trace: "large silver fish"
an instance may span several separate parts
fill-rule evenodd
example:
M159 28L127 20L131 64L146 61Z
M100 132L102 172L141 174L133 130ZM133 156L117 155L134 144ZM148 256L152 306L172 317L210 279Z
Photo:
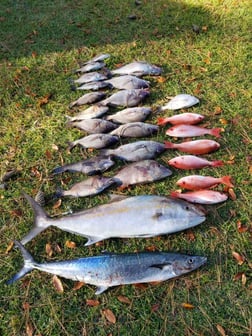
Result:
M151 108L149 107L130 107L132 108L127 108L117 112L117 113L112 114L107 116L106 118L107 120L111 120L118 123L124 124L132 122L139 122L144 121L151 112Z
M184 108L187 108L199 103L199 99L191 95L187 94L179 94L171 99L168 103L161 107L160 106L160 111L169 110L176 110Z
M101 294L109 288L114 286L138 283L159 282L183 275L195 270L206 263L207 258L202 256L196 256L164 252L151 252L129 253L122 254L108 253L98 256L87 257L63 261L40 263L36 262L28 251L19 242L15 241L15 245L20 249L24 260L23 268L10 279L6 284L11 284L20 279L28 273L35 269L63 277L69 279L82 282L93 285L97 287L95 294Z
M84 160L74 163L68 164L55 168L52 172L52 174L57 174L65 172L80 172L88 175L92 175L101 173L107 170L114 165L114 162L110 157L96 156L89 159Z
M138 89L149 88L150 85L148 81L141 79L135 76L129 75L124 75L122 76L114 77L110 79L108 79L105 81L109 83L113 86L111 87L122 90L125 89L129 90L132 89Z
M105 65L105 63L101 61L90 61L88 62L79 68L75 70L76 73L80 72L83 73L91 71L94 71L102 69Z
M109 108L106 106L104 106L97 104L91 106L86 109L82 110L74 116L70 117L71 116L67 116L68 120L72 122L73 121L77 121L95 118L101 117L103 115L107 112L108 112Z
M144 61L137 61L130 63L112 71L110 72L114 75L133 75L137 76L150 75L157 75L159 76L161 74L162 70L161 68Z
M121 198L118 196L111 202L58 218L50 218L41 207L40 205L33 200L30 196L25 194L26 198L32 207L35 215L34 226L28 234L20 241L25 244L47 228L53 226L65 231L77 234L86 237L88 240L85 245L90 245L102 240L115 237L128 238L144 238L173 233L193 227L201 223L205 220L204 212L198 207L185 201L172 198L153 195L145 195Z
M145 141L140 141L134 142L120 146L115 149L105 149L101 151L101 154L105 156L107 155L109 156L116 157L122 160L129 161L138 161L148 159L152 159L163 152L165 149L165 145L161 143L154 141L149 141L143 140Z
M110 186L115 183L115 182L112 178L100 176L92 176L81 182L74 184L71 188L67 190L57 189L56 196L59 197L65 196L78 197L84 197L93 195L97 195Z
M92 82L101 81L108 79L108 76L105 74L97 72L88 72L90 73L86 73L79 77L78 79L74 80L74 83L81 84Z
M70 109L71 108L75 106L79 106L87 104L92 104L97 102L105 98L106 96L107 95L103 92L93 92L85 94L76 100L69 104Z
M110 134L98 133L96 134L91 134L82 138L76 140L71 142L69 142L69 151L77 145L81 145L83 148L90 148L99 149L115 144L119 139L118 137Z
M158 131L159 127L156 125L140 122L132 122L134 123L130 123L124 124L113 130L110 134L119 136L120 137L131 137L135 138L140 137L146 137L150 136L154 134Z
M106 120L97 118L92 118L94 119L89 119L78 121L70 121L67 123L69 127L70 126L75 127L86 132L91 134L102 133L106 133L111 131L118 127L118 125Z
M96 62L101 62L108 58L110 58L111 55L107 53L103 54L100 54L95 56L91 59L85 62L84 64L86 64Z
M96 91L105 88L112 88L111 84L105 81L92 81L94 82L85 83L81 85L74 89L75 90L91 90Z
M134 162L124 167L113 177L114 181L120 185L120 188L124 188L130 185L134 185L139 183L143 183L156 181L172 175L172 171L166 167L160 164L154 160L142 160L144 161Z
M146 89L134 89L132 90L122 90L113 94L104 100L103 100L99 103L103 105L115 106L119 106L132 107L136 106L140 103L150 95L150 92Z

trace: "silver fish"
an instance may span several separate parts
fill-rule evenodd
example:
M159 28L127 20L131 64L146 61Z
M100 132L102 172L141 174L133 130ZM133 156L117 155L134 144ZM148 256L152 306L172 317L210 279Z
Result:
M111 120L118 123L124 124L132 122L139 122L144 121L151 112L151 108L147 107L133 107L131 108L127 108L117 112L117 113L109 115L105 118L108 120Z
M76 145L80 145L84 148L90 148L99 149L115 144L119 140L117 136L112 135L108 134L98 133L96 134L92 134L76 140L71 142L69 142L69 150L72 150Z
M32 207L35 215L34 226L28 234L22 239L21 243L25 244L47 228L53 226L65 231L83 236L87 238L86 246L90 245L102 240L112 238L144 238L173 233L193 227L201 223L205 220L204 212L197 206L186 201L167 197L152 195L144 195L121 198L117 196L112 202L96 206L92 208L57 218L50 218L40 205L33 200L30 196L25 194L26 198Z
M113 88L120 89L120 90L125 89L129 90L130 89L138 89L149 88L150 85L148 81L141 79L135 76L129 75L124 75L122 76L114 77L110 79L108 79L105 81L111 84Z
M110 72L114 75L118 74L119 75L133 75L137 76L150 75L157 75L157 76L161 74L162 70L160 67L158 67L155 65L150 64L144 61L136 61L131 63L130 63L112 71Z
M104 105L115 106L119 106L132 107L136 106L140 103L150 95L150 92L146 89L134 89L132 90L122 90L113 94L106 99L101 101L100 104Z
M103 106L98 104L95 104L86 109L80 111L79 113L72 117L68 116L67 117L70 122L83 120L101 117L101 116L105 114L109 109L107 106Z
M56 194L57 197L67 196L76 197L84 197L98 194L109 187L110 186L116 182L111 178L100 176L93 176L91 177L90 177L85 180L75 184L68 190L63 190L58 188Z
M105 88L112 88L111 84L105 81L94 81L92 82L86 83L82 85L77 87L76 89L79 90L91 90L96 91Z
M74 71L77 73L79 72L83 73L91 71L94 71L102 69L105 65L105 63L101 61L89 61L89 62L85 64L81 67Z
M101 154L105 156L107 155L116 157L122 160L129 161L139 161L147 159L152 159L163 152L165 149L165 145L161 143L154 141L138 141L136 142L131 143L123 145L122 145L115 149L105 149L101 151Z
M69 108L71 108L75 106L79 106L87 104L92 104L97 102L105 98L106 96L107 95L103 92L93 92L85 94L76 100L69 104Z
M82 84L91 82L102 81L108 79L108 78L109 77L104 74L97 72L89 72L84 74L80 77L77 79L73 81L78 84Z
M104 172L114 165L114 161L109 157L96 156L89 159L83 160L75 163L67 164L66 165L55 168L52 172L52 174L57 174L65 172L80 172L88 175L92 175Z
M106 133L111 131L118 127L119 126L109 121L97 118L92 118L94 119L89 119L78 121L71 121L67 123L70 126L75 127L88 133L93 133L91 134L100 133Z
M187 108L199 103L199 99L191 95L187 94L179 94L171 99L169 102L160 108L160 111L169 110L176 110L184 108Z
M110 134L119 136L120 137L132 137L136 138L137 137L145 137L150 136L157 132L159 128L157 125L147 124L149 123L138 122L134 122L132 123L128 123L120 126L111 132L110 133Z
M6 284L11 284L20 279L28 273L35 269L63 277L69 279L82 282L96 286L96 295L101 294L109 288L114 286L138 283L159 282L183 275L195 270L206 263L207 258L202 256L196 256L164 252L150 252L128 253L123 254L107 253L99 256L95 256L56 262L40 263L36 262L28 251L19 242L15 241L15 245L20 249L24 260L23 268L10 279Z
M126 166L119 171L113 178L119 185L120 183L120 188L124 188L130 185L134 185L139 183L143 183L156 181L172 175L171 170L155 161L156 160L142 160L144 161L135 162Z
M110 58L111 55L107 53L105 54L100 54L94 57L88 61L87 61L83 64L86 64L96 62L101 62L108 58Z

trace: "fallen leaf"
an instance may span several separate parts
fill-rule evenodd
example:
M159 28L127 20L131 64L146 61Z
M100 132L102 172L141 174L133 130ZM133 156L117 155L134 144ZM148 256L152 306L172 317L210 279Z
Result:
M59 148L56 144L52 144L52 148L54 151L58 151L59 149Z
M242 265L245 261L245 257L239 254L238 252L232 251L232 255L236 260L238 264L238 265Z
M30 304L28 302L24 302L22 305L22 308L26 311L28 311L30 308Z
M33 336L34 330L34 328L31 322L29 320L26 324L26 335L29 336Z
M101 303L97 300L90 299L86 299L86 305L93 307L101 305L99 304Z
M248 231L248 227L247 226L243 226L240 220L238 220L237 223L237 229L239 233L243 233L247 231Z
M158 311L158 310L160 306L160 305L161 304L157 303L153 305L152 304L151 311L154 312Z
M131 304L131 301L125 296L120 295L117 297L118 301L120 301L122 303Z
M221 325L217 324L216 327L221 336L226 336L225 330L224 329Z
M52 94L50 93L45 96L38 99L37 104L40 108L43 104L44 105L48 104L50 97L51 99Z
M191 309L195 308L195 306L189 303L182 303L181 305L182 307L187 309Z
M36 52L32 52L31 56L33 57L31 58L36 58L37 57L37 53Z
M20 209L14 209L16 210L12 210L11 213L13 217L18 217L18 218L22 217L22 210Z
M69 248L73 249L76 248L76 243L72 241L67 240L65 244L66 247Z
M45 248L46 252L46 253L50 258L52 256L53 252L53 251L52 247L50 243L47 243Z
M234 202L237 198L236 195L233 189L234 188L229 188L228 191L229 196Z
M116 322L116 318L113 312L109 309L106 309L102 310L102 313L105 317L110 323L115 324Z
M241 279L242 277L243 272L239 272L233 277L233 281L237 281Z
M149 245L151 246L147 246L145 249L150 252L155 252L157 249L155 245Z
M247 281L247 278L244 272L241 277L241 281L243 286L245 286Z
M78 290L84 286L86 284L84 282L78 281L77 283L76 281L73 287L73 290Z
M157 79L157 82L160 83L164 83L166 80L166 78L161 76L160 75Z
M42 175L36 167L32 167L31 170L32 175L36 177L41 181L42 177Z
M61 206L62 200L60 199L53 205L53 209L57 209Z
M211 62L210 58L206 58L204 61L204 63L209 64L207 65L211 64Z
M49 160L53 159L52 158L52 153L48 150L46 150L45 153L46 158Z
M139 289L144 290L148 287L148 285L143 283L137 283L132 285L134 286L134 287Z
M208 30L208 26L202 26L202 31L206 32Z
M5 254L8 254L12 249L14 245L14 243L12 240L8 245L6 249Z
M52 279L53 285L57 292L62 293L64 292L64 289L61 281L58 277L57 275L54 275Z
M195 233L194 235L193 231L189 230L187 230L186 235L188 241L194 241L195 239Z
M228 123L227 119L223 118L220 118L219 120L222 125L227 125Z

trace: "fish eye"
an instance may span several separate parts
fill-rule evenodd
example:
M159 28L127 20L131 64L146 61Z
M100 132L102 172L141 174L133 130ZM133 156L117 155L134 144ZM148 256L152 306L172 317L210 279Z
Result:
M185 210L189 211L190 210L189 206L185 206Z
M194 262L192 258L189 258L187 262L189 263L187 264L193 264L193 262Z

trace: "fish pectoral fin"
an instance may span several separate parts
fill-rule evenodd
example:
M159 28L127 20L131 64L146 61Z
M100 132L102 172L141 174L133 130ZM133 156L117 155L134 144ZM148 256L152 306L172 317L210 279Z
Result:
M104 239L105 239L105 237L97 236L87 236L88 241L85 243L85 246L88 246L98 242Z
M98 295L102 293L108 289L110 287L106 286L98 286L96 290L95 294Z
M163 264L155 264L148 266L152 268L157 268L161 270L163 270L166 266L173 265L171 263L167 263L167 262Z
M115 202L123 200L127 198L129 198L129 196L122 195L116 194L109 194L110 199L109 203Z

